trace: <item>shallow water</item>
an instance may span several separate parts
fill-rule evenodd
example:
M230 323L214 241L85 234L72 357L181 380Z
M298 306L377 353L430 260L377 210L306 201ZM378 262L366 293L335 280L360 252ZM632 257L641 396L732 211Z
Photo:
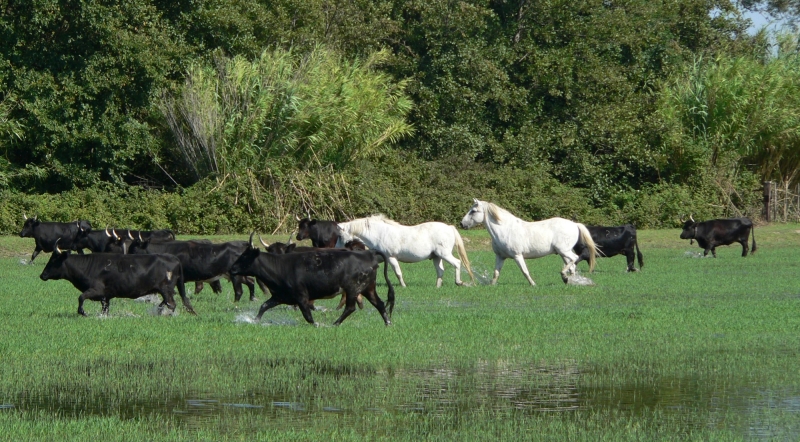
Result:
M568 416L578 411L613 411L646 418L656 411L679 418L688 429L727 428L742 432L747 438L797 440L800 436L800 425L790 428L775 428L769 412L796 414L800 423L800 391L789 389L766 389L753 385L734 385L727 383L711 383L689 378L668 378L628 385L590 385L590 379L597 379L575 365L521 367L487 363L468 369L439 367L359 373L360 378L374 377L368 385L378 384L380 389L403 391L403 398L392 402L364 402L363 395L370 395L370 391L353 392L356 397L330 393L328 397L317 392L310 397L297 397L295 392L280 393L250 390L246 397L229 397L211 392L196 392L186 395L144 400L107 396L99 392L56 390L41 395L21 394L0 404L0 412L11 409L51 412L66 416L109 415L130 419L145 415L171 415L189 428L201 429L224 413L253 413L267 417L274 425L288 428L324 414L336 413L346 419L353 419L365 413L410 413L432 416L459 415L472 412L486 414L511 412L526 414L556 413ZM323 382L335 385L339 373L323 373ZM383 397L377 392L372 397Z

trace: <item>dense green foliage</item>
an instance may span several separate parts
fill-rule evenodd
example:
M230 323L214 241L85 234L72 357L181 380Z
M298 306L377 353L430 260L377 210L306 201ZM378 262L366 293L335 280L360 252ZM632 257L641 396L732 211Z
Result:
M758 253L741 259L739 245L718 248L718 258L696 258L703 250L678 239L678 229L638 232L645 265L640 273L625 273L624 257L601 258L592 277L597 287L566 287L560 280L561 259L556 255L527 262L537 287L530 287L516 266L507 262L497 286L455 287L449 266L441 289L436 289L432 263L402 264L408 288L398 288L392 327L385 327L372 306L354 312L339 328L329 326L342 313L333 309L338 299L317 302L329 310L312 313L322 327L308 326L299 312L283 306L266 312L260 325L251 322L259 303L246 301L235 304L230 283L224 282L221 296L207 289L191 297L198 316L187 315L179 306L177 317L154 316L154 304L113 298L108 317L101 317L99 302L87 303L88 319L76 314L78 292L67 281L41 281L38 277L49 255L40 256L34 265L22 265L33 247L31 238L0 238L0 277L4 278L0 312L0 404L15 408L0 408L0 429L9 439L198 440L532 440L797 440L800 430L797 414L800 374L797 358L800 324L797 271L800 260L800 236L792 225L757 228ZM495 262L485 230L462 232L478 279L488 277ZM378 293L385 300L387 286L379 284Z
M720 163L702 152L675 163L675 125L664 117L662 92L698 60L750 59L763 63L771 54L764 35L749 36L733 1L683 0L673 2L585 0L398 1L394 0L164 1L43 0L32 2L0 1L0 186L12 195L106 191L108 196L166 189L174 203L157 216L188 220L170 212L196 203L183 197L204 191L218 203L212 211L221 212L245 199L252 220L236 224L281 226L286 214L306 213L337 217L376 210L393 210L401 222L454 218L457 214L434 199L456 200L496 194L496 201L520 207L523 216L594 214L606 222L621 220L659 227L674 214L643 213L649 196L675 192L684 208L715 215L737 212L757 214L754 195L764 172L746 160ZM435 169L450 169L453 182L437 189L415 178ZM428 194L434 207L400 211L404 198ZM710 167L738 172L721 186L716 174L697 173ZM360 183L366 191L392 188L364 203ZM524 190L506 186L529 173ZM407 176L385 166L400 162L418 167L402 167ZM203 156L187 154L187 146L207 152ZM49 196L20 196L31 201L46 201ZM189 231L208 231L189 222ZM409 189L414 181L430 189ZM547 197L546 202L519 199Z

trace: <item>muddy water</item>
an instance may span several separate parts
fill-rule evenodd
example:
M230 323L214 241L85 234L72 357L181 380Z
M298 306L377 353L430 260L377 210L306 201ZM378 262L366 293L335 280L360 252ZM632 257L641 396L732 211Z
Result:
M590 385L590 379L599 379L570 364L521 368L493 363L465 369L443 367L376 372L370 384L385 382L385 388L404 392L401 399L366 407L360 397L347 398L337 394L300 398L273 393L249 392L247 397L220 397L211 392L200 392L154 400L139 400L105 396L96 392L57 390L41 395L19 394L11 400L4 398L0 401L0 413L13 409L54 412L66 416L109 415L130 419L145 415L171 415L190 428L201 428L212 419L227 413L256 413L288 427L324 414L335 413L346 419L372 412L385 413L413 413L444 416L472 412L557 413L568 415L581 411L613 411L647 418L653 411L679 418L688 428L726 428L731 415L738 416L733 421L748 438L771 439L777 434L795 440L800 439L800 426L776 429L768 413L775 412L797 416L800 423L800 390L770 390L751 385L701 382L695 379L673 378L628 385ZM336 385L336 376L331 374L330 385Z

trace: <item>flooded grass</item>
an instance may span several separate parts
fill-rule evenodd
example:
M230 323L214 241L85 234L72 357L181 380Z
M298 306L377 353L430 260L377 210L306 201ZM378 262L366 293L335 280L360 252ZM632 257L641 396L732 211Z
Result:
M402 266L409 288L398 288L393 327L385 327L375 309L368 305L351 315L339 328L330 326L342 312L335 310L338 299L317 302L324 310L312 312L321 327L308 326L299 311L284 306L268 311L259 323L253 321L261 301L233 303L232 287L225 281L221 296L207 290L191 298L198 315L155 315L153 303L113 298L108 316L101 316L99 303L87 304L88 319L76 315L78 292L67 282L41 282L38 277L48 256L42 256L32 265L20 264L33 245L0 238L0 334L0 429L11 439L71 439L222 440L283 439L412 440L517 439L799 440L800 436L800 268L800 238L795 225L759 228L759 252L744 260L736 247L719 248L717 259L693 259L698 250L677 238L677 231L639 232L645 266L642 272L626 274L624 257L600 259L596 273L588 274L596 286L565 286L559 277L560 259L553 257L527 262L537 286L531 288L513 263L506 263L497 286L454 287L450 268L443 288L435 289L435 273L430 262ZM491 275L494 263L484 231L470 231L464 234L476 274ZM379 286L379 294L385 299L386 286Z

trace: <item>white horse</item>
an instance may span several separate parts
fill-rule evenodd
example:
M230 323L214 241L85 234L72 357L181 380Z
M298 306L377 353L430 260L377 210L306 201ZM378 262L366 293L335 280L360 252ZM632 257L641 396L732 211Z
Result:
M338 223L339 231L339 240L337 247L356 238L365 243L367 247L386 253L402 287L406 287L398 261L408 263L412 263L432 259L437 275L436 287L441 287L444 270L442 259L455 267L455 283L462 286L461 267L462 261L474 283L474 278L462 239L456 228L453 226L438 222L428 222L413 226L402 225L381 215L374 215L369 217ZM453 246L457 247L460 260L452 255Z
M557 252L562 258L565 265L561 272L562 278L566 284L569 275L575 275L577 255L573 251L573 247L580 241L587 246L590 252L589 259L590 271L594 269L596 250L596 246L587 228L582 224L561 218L553 218L536 222L528 222L516 217L509 212L492 203L474 199L474 205L461 221L462 227L469 228L482 223L485 224L492 240L492 248L496 256L495 268L492 284L496 284L505 259L513 258L531 285L536 285L528 272L525 259L539 258Z

